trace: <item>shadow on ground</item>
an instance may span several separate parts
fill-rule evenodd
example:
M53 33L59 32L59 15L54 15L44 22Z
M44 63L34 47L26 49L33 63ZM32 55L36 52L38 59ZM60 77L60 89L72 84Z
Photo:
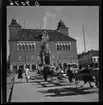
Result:
M37 88L49 87L54 87L57 86L55 87L60 86L65 86L70 84L64 84L56 82L52 82L50 81L44 82L38 81L37 83L42 86Z
M31 79L32 80L39 79L43 79L43 77L41 76L31 76L30 80Z
M76 88L70 87L68 88L62 88L54 89L50 89L42 91L38 91L45 94L48 93L54 93L54 95L45 95L44 97L50 96L53 97L68 96L75 95L82 95L94 93L98 92L98 90L89 91L91 90L88 90L92 88Z

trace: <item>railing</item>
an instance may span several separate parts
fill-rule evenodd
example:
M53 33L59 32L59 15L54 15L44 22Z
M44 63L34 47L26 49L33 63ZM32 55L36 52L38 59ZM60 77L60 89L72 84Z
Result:
M7 99L6 97L7 101L8 102L12 101L11 100L13 88L14 84L14 80L15 78L16 72L10 72L10 74L5 78L7 78L6 87L6 95Z

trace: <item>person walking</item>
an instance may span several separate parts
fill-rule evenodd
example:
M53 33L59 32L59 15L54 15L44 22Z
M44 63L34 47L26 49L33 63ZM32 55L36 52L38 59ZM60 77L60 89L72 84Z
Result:
M30 78L30 70L28 66L29 65L26 65L25 70L25 74L27 82L28 82L28 81Z
M22 79L21 80L22 83L23 74L23 70L21 66L20 65L18 72L18 79Z
M68 67L67 74L68 78L70 83L74 81L72 81L73 75L73 74L71 70L70 71L70 67Z

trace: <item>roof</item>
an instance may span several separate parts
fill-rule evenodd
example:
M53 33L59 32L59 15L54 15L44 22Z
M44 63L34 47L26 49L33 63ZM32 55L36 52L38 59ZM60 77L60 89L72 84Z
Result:
M82 57L88 54L94 56L99 56L99 50L91 50L85 53L79 54L78 53L78 58L81 58L82 55Z
M22 30L18 33L17 38L13 39L9 39L12 40L26 41L41 41L42 39L42 32L44 31L37 29L20 29ZM65 35L61 33L56 30L46 30L48 34L49 38L49 41L77 41L75 39Z

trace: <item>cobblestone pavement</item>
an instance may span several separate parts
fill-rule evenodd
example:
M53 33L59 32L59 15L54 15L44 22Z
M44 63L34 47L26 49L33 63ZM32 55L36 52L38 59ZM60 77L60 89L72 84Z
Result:
M15 78L15 82L13 90L11 102L98 102L99 99L97 98L99 97L98 92L98 88L94 87L95 88L90 88L88 85L88 84L83 87L75 87L75 84L73 83L70 85L67 79L63 81L52 80L54 81L52 82L50 82L48 78L48 82L45 82L44 79L35 77L35 72L32 72L31 75L31 81L30 79L28 83L27 84L25 77L25 75L22 81L17 79L17 75ZM82 82L81 83L82 85Z

